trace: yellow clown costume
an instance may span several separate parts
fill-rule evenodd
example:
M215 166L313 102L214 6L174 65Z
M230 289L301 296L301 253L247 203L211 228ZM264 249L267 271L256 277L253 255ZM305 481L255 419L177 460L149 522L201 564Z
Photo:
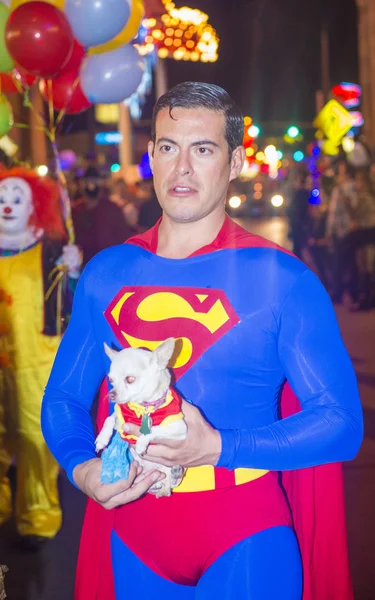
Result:
M48 237L47 223L35 213L48 212L42 204L54 202L54 182L43 182L28 171L14 170L5 174L0 173L0 427L0 526L12 515L12 503L10 486L7 473L14 459L16 466L16 490L15 515L18 532L25 539L36 539L40 542L54 537L60 528L62 519L57 486L59 468L46 446L40 427L40 410L42 397L71 305L72 286L61 282L57 284L56 276L62 271L57 267L64 259L64 248L61 240ZM71 269L76 277L79 261L78 257ZM35 193L39 193L39 202L34 202ZM62 229L55 220L53 229Z

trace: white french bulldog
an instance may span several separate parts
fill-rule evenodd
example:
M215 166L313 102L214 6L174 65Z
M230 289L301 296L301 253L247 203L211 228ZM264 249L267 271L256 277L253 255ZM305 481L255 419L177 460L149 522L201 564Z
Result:
M167 417L167 424L153 425L152 421L158 421L158 409L165 412L172 403L176 406L176 397L173 401L170 388L171 376L167 366L174 352L175 340L170 337L153 351L132 348L116 351L104 344L105 351L111 362L108 379L113 387L110 393L110 397L117 405L112 415L107 418L95 442L97 452L102 450L109 444L114 430L126 432L121 407L126 404L140 416L142 414L142 428L147 433L141 433L135 444L130 445L132 456L143 468L144 472L154 469L160 470L166 475L165 479L156 483L149 491L159 497L170 495L172 489L178 486L182 479L184 472L183 467L176 465L171 468L166 466L150 462L142 458L150 443L158 439L185 440L187 433L187 426L180 408L174 409L173 417Z

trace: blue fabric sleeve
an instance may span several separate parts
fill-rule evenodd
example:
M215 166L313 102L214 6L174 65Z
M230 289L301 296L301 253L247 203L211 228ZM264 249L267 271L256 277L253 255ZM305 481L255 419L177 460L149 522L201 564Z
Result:
M222 451L218 465L230 469L242 467L275 470L291 470L353 459L359 450L363 437L363 418L355 372L341 337L334 310L328 295L317 277L307 269L299 277L275 317L278 325L278 354L286 377L302 406L302 412L266 426L244 430L220 430L222 441Z
M78 283L74 298L73 311L70 323L60 345L42 402L41 423L43 435L50 450L56 459L66 471L73 484L72 472L77 465L96 456L94 442L94 432L90 410L98 388L105 375L103 359L94 334L91 312L90 301L85 291L85 272Z

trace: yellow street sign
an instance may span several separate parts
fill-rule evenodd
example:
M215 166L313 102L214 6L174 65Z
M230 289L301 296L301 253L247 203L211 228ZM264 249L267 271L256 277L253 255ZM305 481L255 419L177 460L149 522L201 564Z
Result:
M332 99L325 105L316 118L313 125L323 134L327 141L325 144L327 154L338 154L338 148L344 136L353 127L353 122L351 113L337 101Z

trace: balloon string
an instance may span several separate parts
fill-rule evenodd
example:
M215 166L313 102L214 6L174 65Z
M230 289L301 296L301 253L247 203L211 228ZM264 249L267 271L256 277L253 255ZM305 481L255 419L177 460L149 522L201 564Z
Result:
M48 98L49 120L49 130L51 135L54 129L54 114L53 93L52 80L50 77L47 81L48 94Z
M29 129L31 128L29 125L22 123L14 123L13 126L14 127L18 128ZM43 127L33 127L33 129L36 129L37 131L41 131L45 133L45 128Z
M72 97L79 83L80 78L79 74L73 83L69 97L65 105L58 115L55 124L56 129L60 123L65 116L68 107Z
M63 211L64 219L67 231L70 244L74 244L75 240L75 236L73 223L71 209L71 205L69 195L67 189L67 181L64 173L61 167L61 162L59 154L57 145L55 139L55 133L52 134L51 144L54 156L56 168L57 177Z

